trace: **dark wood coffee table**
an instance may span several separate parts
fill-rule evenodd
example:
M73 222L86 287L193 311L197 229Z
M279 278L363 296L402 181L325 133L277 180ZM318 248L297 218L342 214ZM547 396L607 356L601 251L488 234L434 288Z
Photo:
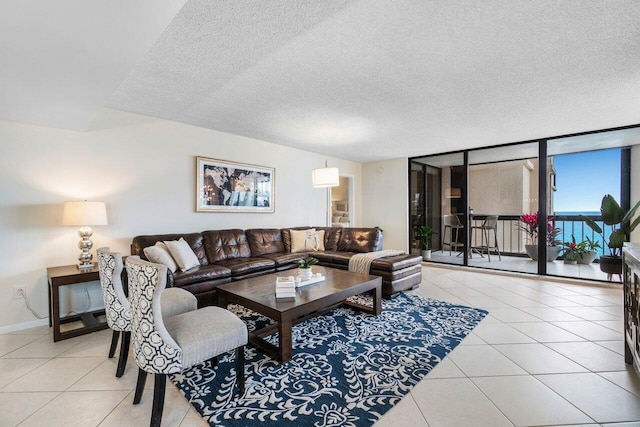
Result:
M272 358L282 363L289 361L292 356L292 326L311 317L324 313L340 305L347 305L378 316L381 312L382 282L380 277L330 268L313 266L314 273L320 273L326 277L324 281L304 286L296 290L295 300L275 300L275 283L278 276L296 275L298 270L289 270L242 280L217 286L218 305L225 308L230 303L236 303L273 319L276 323L249 334L249 341L256 347ZM345 300L349 298L373 290L373 308ZM273 334L277 330L280 344L276 346L262 338Z

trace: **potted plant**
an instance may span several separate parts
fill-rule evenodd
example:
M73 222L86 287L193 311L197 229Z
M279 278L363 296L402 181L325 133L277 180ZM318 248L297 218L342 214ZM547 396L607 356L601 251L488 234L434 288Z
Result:
M318 263L319 259L309 256L306 257L301 259L296 260L299 266L299 276L301 281L309 280L312 276L312 266Z
M421 250L421 254L424 260L431 260L431 246L434 233L432 226L422 225L424 226L416 226L414 229L414 236L420 243Z
M581 243L577 243L574 236L572 234L572 241L563 243L564 257L564 264L577 264L578 260L586 250L586 246Z
M602 218L604 224L612 227L612 231L607 242L603 229L594 221L590 218L583 216L581 218L592 230L602 236L602 241L606 244L609 249L610 255L602 255L600 258L600 270L608 275L610 279L613 274L622 275L622 260L621 255L624 242L627 241L627 236L637 227L640 222L640 217L633 218L640 205L640 200L625 214L621 207L612 195L607 194L603 197L600 210Z
M597 255L597 249L602 248L599 242L595 240L591 240L588 236L585 236L586 240L577 244L582 248L582 252L579 255L577 262L579 264L588 265L592 263L595 259Z
M524 214L520 217L518 227L521 230L525 231L531 244L525 244L525 249L529 257L534 260L538 260L538 246L539 234L538 225L539 213L532 214ZM561 230L553 225L553 217L549 216L547 220L545 235L545 241L547 248L547 262L553 261L559 256L561 248L557 239L557 235Z

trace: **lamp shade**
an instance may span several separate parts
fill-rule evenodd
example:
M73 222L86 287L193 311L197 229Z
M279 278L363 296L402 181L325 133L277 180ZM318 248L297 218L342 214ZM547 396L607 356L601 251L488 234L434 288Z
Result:
M106 206L104 202L73 201L71 202L65 202L63 212L63 225L86 226L107 225Z
M323 168L312 169L312 182L314 187L332 187L339 186L339 168L334 168L325 167Z

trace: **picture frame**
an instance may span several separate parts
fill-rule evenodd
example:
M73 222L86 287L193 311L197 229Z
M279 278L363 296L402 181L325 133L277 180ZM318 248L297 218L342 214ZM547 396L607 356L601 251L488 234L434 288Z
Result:
M275 168L267 167L197 156L196 161L196 212L263 213L275 213Z

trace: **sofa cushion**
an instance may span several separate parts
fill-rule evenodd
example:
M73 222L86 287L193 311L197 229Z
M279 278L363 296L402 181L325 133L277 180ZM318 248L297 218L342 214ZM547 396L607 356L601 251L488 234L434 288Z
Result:
M382 234L378 228L341 228L342 231L338 245L337 251L362 253L369 252L378 251L382 249Z
M291 230L308 230L312 228L313 227L292 227L294 228L281 229L281 234L283 242L285 248L285 252L291 252Z
M341 228L333 227L322 227L319 226L315 227L296 227L285 229L281 229L281 234L285 249L285 252L291 252L291 239L290 230L308 230L313 228L317 230L321 230L325 231L324 242L325 250L329 251L333 251L337 250L338 242L341 235Z
M173 276L173 282L174 286L183 287L190 284L204 281L222 279L227 277L231 277L231 269L222 266L209 264L211 265L196 267L184 272L177 271Z
M304 230L290 230L290 235L291 245L290 252L293 253L306 252L307 248L306 247L307 238L311 236L312 233L315 233L315 228Z
M181 238L177 241L165 241L164 243L181 271L186 271L194 267L199 266L199 260L184 238Z
M381 277L383 281L391 282L396 281L403 278L411 276L421 271L422 268L421 263L417 265L409 266L400 270L388 271L377 270L371 269L370 274L375 275Z
M306 244L308 253L309 252L325 251L324 241L325 239L325 230L317 230L314 232L310 232L309 239Z
M239 258L246 258L251 257L252 253L245 234L243 230L237 229L229 230L216 230L206 231L202 233L204 241L204 245L207 258L210 263L218 263L224 260Z
M371 265L371 270L382 271L398 271L411 266L417 265L421 265L422 257L418 255L408 254L393 256L381 258L374 260Z
M324 242L324 237L325 233L324 230L316 231L314 228L306 230L290 230L291 242L291 253L325 251Z
M245 232L252 256L261 256L265 254L285 252L285 249L281 233L279 229L247 229Z
M235 258L223 260L216 263L218 265L230 269L233 276L242 276L256 272L275 269L275 261L264 258L248 258Z
M280 252L282 253L265 254L260 257L265 258L272 260L276 263L276 267L280 267L282 266L294 264L298 260L303 258L306 255L302 253L294 253Z
M143 253L148 260L154 263L163 264L173 273L177 270L177 266L175 261L165 244L162 242L158 242L153 246L149 246L143 249Z
M313 253L312 256L318 259L321 265L328 263L331 264L337 264L347 266L349 265L349 261L352 256L356 254L356 252L325 251L321 252Z
M324 244L325 242L325 251L334 251L338 250L338 243L342 234L342 228L338 227L316 227L317 230L325 231Z
M189 233L187 234L169 234L147 235L142 235L134 237L131 246L131 255L137 255L141 257L141 259L148 260L143 251L145 247L154 246L156 242L179 240L181 238L185 239L197 257L201 265L206 265L208 262L203 243L203 237L201 233Z

